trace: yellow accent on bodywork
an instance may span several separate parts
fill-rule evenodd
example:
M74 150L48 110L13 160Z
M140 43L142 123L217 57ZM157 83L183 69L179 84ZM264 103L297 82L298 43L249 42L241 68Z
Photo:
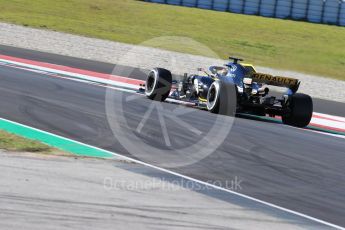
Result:
M246 67L251 67L254 71L254 72L251 77L252 77L253 81L257 82L258 83L262 83L270 85L278 86L283 87L289 87L287 88L295 87L299 84L299 80L294 78L279 76L274 76L269 74L257 73L255 67L251 64L242 63L243 66Z
M254 65L246 63L240 63L245 67L252 67L256 73L256 70L254 66Z
M205 99L201 97L199 97L199 100L203 102L207 102L207 99Z

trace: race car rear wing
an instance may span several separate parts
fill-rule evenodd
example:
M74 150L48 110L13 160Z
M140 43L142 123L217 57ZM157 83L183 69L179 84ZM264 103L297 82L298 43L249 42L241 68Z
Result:
M271 85L275 86L284 87L288 88L293 91L293 93L297 92L298 88L299 88L300 82L298 79L285 77L279 76L274 76L269 74L257 73L253 73L252 75L252 79L254 82L268 84L266 85Z

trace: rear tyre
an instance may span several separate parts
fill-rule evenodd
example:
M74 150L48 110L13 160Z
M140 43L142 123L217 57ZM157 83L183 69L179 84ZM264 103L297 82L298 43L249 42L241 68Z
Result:
M207 96L207 108L210 112L223 115L231 116L235 116L237 103L237 94L236 87L237 86L232 83L224 81L217 80L212 83L208 91Z
M147 77L145 85L145 94L149 99L157 101L164 101L169 95L171 89L172 83L172 76L171 72L165 69L161 68L154 68L154 69L150 71Z
M312 98L308 95L300 93L297 93L289 97L287 104L288 108L290 111L286 114L282 114L282 119L283 123L289 125L297 127L304 127L308 125L309 124L312 117L313 109L313 103Z

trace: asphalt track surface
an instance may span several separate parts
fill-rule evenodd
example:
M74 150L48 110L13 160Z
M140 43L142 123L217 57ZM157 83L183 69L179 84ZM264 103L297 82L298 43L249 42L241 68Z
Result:
M27 59L37 61L52 63L60 65L66 66L108 74L113 73L114 68L116 66L115 64L100 62L89 60L72 57L65 56L43 52L31 50L8 46L0 45L0 54L5 55ZM345 117L345 104L343 103L321 99L313 98L314 109L316 113L317 112L333 115ZM146 79L146 74L149 70L143 70L135 68L130 70L132 71L130 77L137 79L144 80ZM121 66L121 68L129 68L125 66Z
M344 139L334 137L305 130L297 129L283 125L237 118L230 132L221 146L211 155L195 164L173 169L173 171L205 181L216 181L225 182L236 177L242 180L241 188L238 192L342 226L345 226L345 164L344 155L345 143ZM114 137L106 118L105 97L106 89L98 86L61 79L44 76L40 74L6 67L0 67L0 116L4 118L18 122L89 144L129 156L131 156ZM134 129L141 119L150 104L144 97L131 102L124 109L128 119L129 127ZM207 130L207 121L214 120L216 115L203 111L196 110L183 118L193 127L198 127L202 130ZM166 126L175 141L182 145L194 140L190 131L183 128L168 120ZM148 124L148 134L144 139L153 146L162 147L162 141L155 133L161 133L161 127L153 119ZM105 69L99 72L108 72L108 64L100 64L89 61L80 62L81 59L65 58L69 63L74 62L74 67L96 70ZM57 63L56 59L63 60L61 56L43 54L50 56L44 61L60 64L68 63ZM337 103L335 115L342 115L343 104ZM164 109L173 110L177 105L164 103ZM14 56L25 58L29 58L27 50ZM156 156L152 155L148 162L155 162ZM0 54L11 55L4 52L1 46ZM38 58L34 52L32 59ZM333 107L330 101L326 106ZM321 110L317 112L326 112Z

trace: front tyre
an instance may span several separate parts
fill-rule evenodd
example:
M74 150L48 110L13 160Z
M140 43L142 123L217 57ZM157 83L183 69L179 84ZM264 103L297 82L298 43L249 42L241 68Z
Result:
M165 69L161 68L154 68L154 69L150 71L147 77L145 85L145 94L149 99L157 101L164 101L169 95L171 89L172 83L172 76L171 72Z
M230 82L223 81L217 80L212 83L208 91L207 96L207 108L210 112L223 115L231 116L235 116L237 104L237 96L236 85Z
M307 126L310 122L312 117L313 111L313 103L312 98L308 95L300 93L296 93L296 94L290 96L287 102L288 111L290 111L287 113L282 115L282 119L283 123L289 125L297 127L303 127Z

